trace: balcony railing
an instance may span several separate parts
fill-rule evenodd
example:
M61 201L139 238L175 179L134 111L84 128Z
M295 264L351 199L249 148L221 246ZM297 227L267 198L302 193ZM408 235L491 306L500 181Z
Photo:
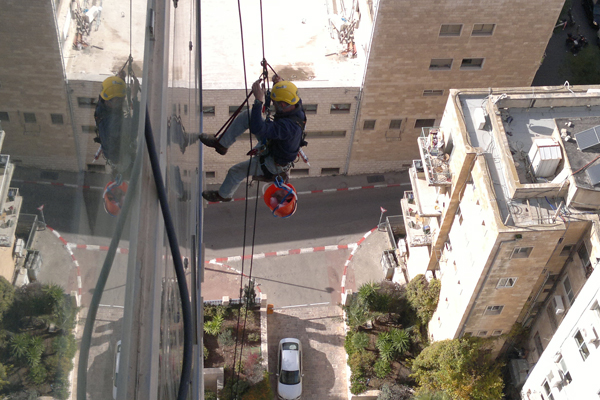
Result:
M440 130L436 128L423 128L421 136L418 141L424 168L429 184L437 186L446 185L451 185L451 175L449 167L450 154L444 152L445 146Z

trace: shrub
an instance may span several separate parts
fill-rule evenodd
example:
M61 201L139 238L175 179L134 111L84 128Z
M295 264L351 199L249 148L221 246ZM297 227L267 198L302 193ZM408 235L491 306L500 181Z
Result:
M433 278L429 283L423 274L419 274L408 283L407 288L407 298L411 306L415 309L418 316L422 323L426 325L429 321L437 308L441 288L441 284L439 280Z
M362 351L357 351L350 356L348 360L348 364L353 372L359 371L366 374L371 371L377 357L374 353L364 350L360 350Z
M360 286L357 293L358 295L359 302L367 307L368 309L373 310L375 305L378 293L380 289L380 285L374 282L370 281L370 282L365 283Z
M247 392L242 396L242 400L270 400L274 398L272 391L271 386L269 382L269 374L265 371L262 376L262 380L253 386L249 388Z
M398 354L402 354L409 350L410 344L410 337L408 333L403 329L392 329L390 333L390 338L395 350Z
M205 388L204 395L204 400L218 400L217 397L216 393L213 392L213 391L206 389Z
M47 372L43 365L42 364L38 362L38 363L30 368L28 377L31 383L35 385L39 385L43 384L46 380L47 376Z
M217 315L213 317L213 319L207 322L205 320L204 325L204 332L209 335L215 336L219 334L221 332L222 324L224 320L225 319L221 316Z
M350 386L350 390L352 394L359 394L365 392L367 389L367 381L363 374L361 373L352 372L351 374L350 381L351 385Z
M356 332L352 337L352 344L354 348L354 349L359 350L359 351L364 349L367 348L370 343L369 335L363 332Z
M10 341L10 348L12 356L18 359L24 358L27 352L31 335L27 333L20 333L13 336Z
M218 335L218 339L217 339L220 346L225 347L229 347L234 345L235 344L235 340L231 329L226 329L226 330L222 332Z
M248 309L245 305L239 308L240 323L242 326L245 322L250 323L254 323L256 322L256 318L253 310L250 306Z
M355 331L361 326L365 324L369 319L373 318L374 314L368 310L366 306L360 301L357 296L353 296L351 301L349 305L343 307L346 312L346 323L351 329Z
M8 378L8 374L6 366L1 363L0 364L0 390L1 390L8 384L9 384Z
M5 314L4 313L8 311L12 305L14 300L15 292L13 285L4 277L0 277L0 322Z
M385 383L382 387L380 392L376 400L406 400L413 399L413 391L410 387L403 385Z
M260 333L252 332L248 334L248 341L252 342L256 342L261 340L261 338Z
M249 383L253 385L258 383L262 381L264 376L264 370L261 362L262 360L259 353L249 353L244 363L244 372Z
M351 356L356 350L353 343L353 336L357 333L353 331L348 331L345 337L344 346L345 349L348 356Z
M222 391L221 396L223 400L230 400L239 399L247 391L250 386L248 382L242 379L238 379L234 377L227 381Z
M205 361L208 359L209 355L209 351L206 346L203 346L203 357Z
M383 379L388 375L390 374L391 370L391 365L389 361L383 358L378 358L374 365L374 372L377 377L378 378Z
M255 287L255 281L254 279L250 279L247 285L245 285L243 291L243 295L244 305L249 307L250 308L254 307L255 303L256 294Z

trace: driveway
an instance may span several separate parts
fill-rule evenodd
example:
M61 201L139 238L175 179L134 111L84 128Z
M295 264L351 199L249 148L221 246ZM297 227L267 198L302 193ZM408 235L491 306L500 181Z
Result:
M323 306L301 307L277 309L268 318L269 368L273 390L276 394L276 379L275 374L277 367L277 347L280 339L287 337L297 338L302 342L303 348L304 377L302 400L316 399L347 400L347 392L346 360L344 346L344 330L341 316L342 312L340 306Z

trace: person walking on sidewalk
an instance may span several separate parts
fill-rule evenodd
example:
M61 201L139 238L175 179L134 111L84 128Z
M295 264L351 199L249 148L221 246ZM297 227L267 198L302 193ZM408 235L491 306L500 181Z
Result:
M298 155L300 148L304 143L303 135L306 119L298 93L298 88L290 81L279 81L274 85L270 96L276 111L273 120L263 119L262 110L265 97L265 91L260 79L252 85L252 93L255 99L250 115L247 110L240 113L221 137L217 138L213 135L201 134L200 139L203 144L216 150L220 154L224 156L239 136L249 128L251 133L257 137L259 143L255 148L257 155L230 168L219 190L208 190L202 192L202 197L210 202L231 201L234 193L242 181L249 176L263 176L268 180L286 173L291 168Z

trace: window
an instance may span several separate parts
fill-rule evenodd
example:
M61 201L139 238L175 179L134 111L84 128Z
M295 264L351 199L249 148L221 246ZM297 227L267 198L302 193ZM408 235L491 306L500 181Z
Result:
M105 169L105 164L87 164L87 170L91 172L105 172L106 168Z
M216 178L216 172L214 171L205 171L205 178Z
M95 108L98 102L98 98L84 97L77 97L78 105L80 107L86 107Z
M511 278L500 278L497 284L497 288L513 288L518 278L514 277L509 277Z
M477 336L482 337L483 337L487 336L488 332L489 331L479 331L477 335Z
M234 114L237 110L240 107L238 106L229 106L229 114L230 116Z
M471 36L491 36L493 33L495 29L495 24L474 24Z
M591 264L589 256L589 252L588 252L586 247L583 243L577 251L578 254L582 262L584 268L588 267Z
M512 258L528 258L533 248L534 247L518 247L513 250L511 257Z
M57 124L61 125L64 124L63 115L61 114L51 114L51 120L52 124Z
M364 120L363 126L363 130L373 130L375 127L376 120Z
M402 120L400 119L395 119L391 120L389 125L389 129L400 129L402 124Z
M463 335L463 337L468 338L468 337L472 337L473 335L473 333L471 332L465 332Z
M460 36L462 29L462 24L442 24L440 29L439 36Z
M466 58L462 60L460 69L481 69L483 65L484 61L484 58Z
M82 125L81 127L82 133L96 133L96 126L94 125Z
M415 128L420 128L433 127L435 123L435 119L417 119L415 123Z
M202 108L202 112L203 116L215 116L215 106L203 106Z
M184 104L184 115L187 115L188 113L188 105L186 104Z
M552 304L548 304L546 308L546 312L553 332L557 331L558 323L556 317L556 306L555 299L553 299Z
M349 103L340 103L336 104L331 104L330 109L330 114L346 114L350 113L351 104Z
M10 122L8 121L10 121L9 117L8 112L0 112L0 121Z
M303 105L305 114L317 114L317 110L318 106L317 104L305 104Z
M306 132L307 139L308 138L315 138L334 137L345 137L346 135L346 131L312 131L310 132Z
M423 92L423 96L443 96L444 90L424 90Z
M583 360L585 361L589 355L590 353L588 348L584 340L580 331L578 330L574 336L575 341L578 347L580 355L581 355Z
M449 58L451 59L431 59L430 63L429 70L450 70L452 66L453 60L453 59Z
M501 314L502 311L504 306L502 305L496 305L492 306L487 306L485 312L484 310L484 315L497 315Z
M560 369L562 372L563 379L564 385L568 385L572 382L572 378L568 369L565 359L562 356L561 359L559 363Z
M492 332L492 336L501 336L503 331L501 330L495 330Z
M569 303L572 304L575 296L574 295L574 294L570 280L568 276L566 276L563 282L564 289L567 296L569 300Z
M35 123L37 122L36 118L35 113L30 113L24 112L23 114L25 123Z
M321 175L335 175L339 174L339 168L322 168L321 171Z
M290 175L293 176L309 176L309 169L304 169L294 168L290 170Z
M543 387L545 392L548 397L549 400L554 400L553 394L551 393L551 389L549 384L547 380L545 380L543 384Z
M540 332L536 332L533 339L534 339L534 343L539 357L543 352L544 348L543 347L539 333Z
M562 249L560 253L560 256L564 256L565 257L569 256L570 253L573 248L574 245L565 245Z

